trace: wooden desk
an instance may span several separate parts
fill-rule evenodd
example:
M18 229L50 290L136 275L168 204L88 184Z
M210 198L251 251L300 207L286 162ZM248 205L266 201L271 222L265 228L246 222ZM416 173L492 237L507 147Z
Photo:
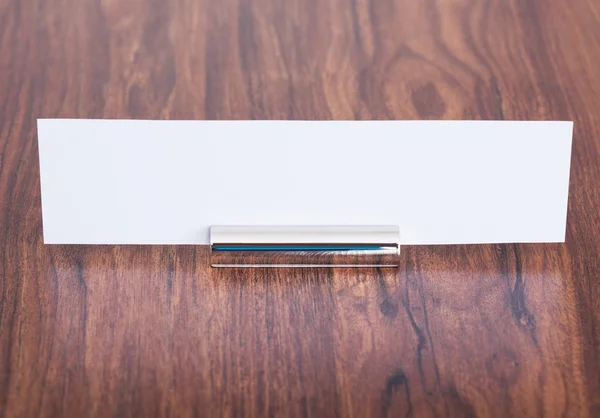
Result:
M420 0L218 0L102 0L0 0L0 417L180 416L313 416L317 417L492 416L599 417L600 408L600 6L596 0ZM406 248L401 269L210 270L205 247L43 246L36 127L37 117L208 119L284 118L295 119L556 119L576 121L567 245L507 245Z

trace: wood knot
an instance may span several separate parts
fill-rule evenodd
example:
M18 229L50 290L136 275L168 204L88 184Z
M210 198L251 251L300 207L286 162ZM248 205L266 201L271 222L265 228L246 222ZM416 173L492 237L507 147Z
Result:
M433 83L430 82L412 91L412 101L415 108L420 117L424 119L437 119L443 116L446 112L446 106L436 87Z

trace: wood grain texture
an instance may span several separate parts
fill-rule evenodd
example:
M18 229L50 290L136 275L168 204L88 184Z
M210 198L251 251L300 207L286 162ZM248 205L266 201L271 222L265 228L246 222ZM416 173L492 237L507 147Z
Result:
M216 416L417 417L599 417L600 409L600 9L596 0L163 0L0 0L0 417ZM214 270L208 267L208 251L205 247L43 246L36 124L37 117L204 119L556 119L576 121L566 245L509 245L406 248L403 252L401 269Z

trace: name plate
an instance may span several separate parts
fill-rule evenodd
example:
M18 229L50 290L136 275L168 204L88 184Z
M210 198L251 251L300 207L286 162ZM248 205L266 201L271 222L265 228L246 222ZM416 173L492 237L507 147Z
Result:
M537 242L563 242L565 237L572 129L572 122L454 121L176 121L39 119L38 123L44 238L47 244L178 244L209 245L211 226L283 226L306 227L392 225L399 229L398 245Z

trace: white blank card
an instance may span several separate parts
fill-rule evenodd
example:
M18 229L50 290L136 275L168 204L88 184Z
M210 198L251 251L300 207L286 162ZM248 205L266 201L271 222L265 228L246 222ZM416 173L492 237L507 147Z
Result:
M402 244L440 244L542 242L563 242L565 235L573 122L459 121L172 121L39 119L38 124L44 239L47 244L208 244L210 225L398 225Z

